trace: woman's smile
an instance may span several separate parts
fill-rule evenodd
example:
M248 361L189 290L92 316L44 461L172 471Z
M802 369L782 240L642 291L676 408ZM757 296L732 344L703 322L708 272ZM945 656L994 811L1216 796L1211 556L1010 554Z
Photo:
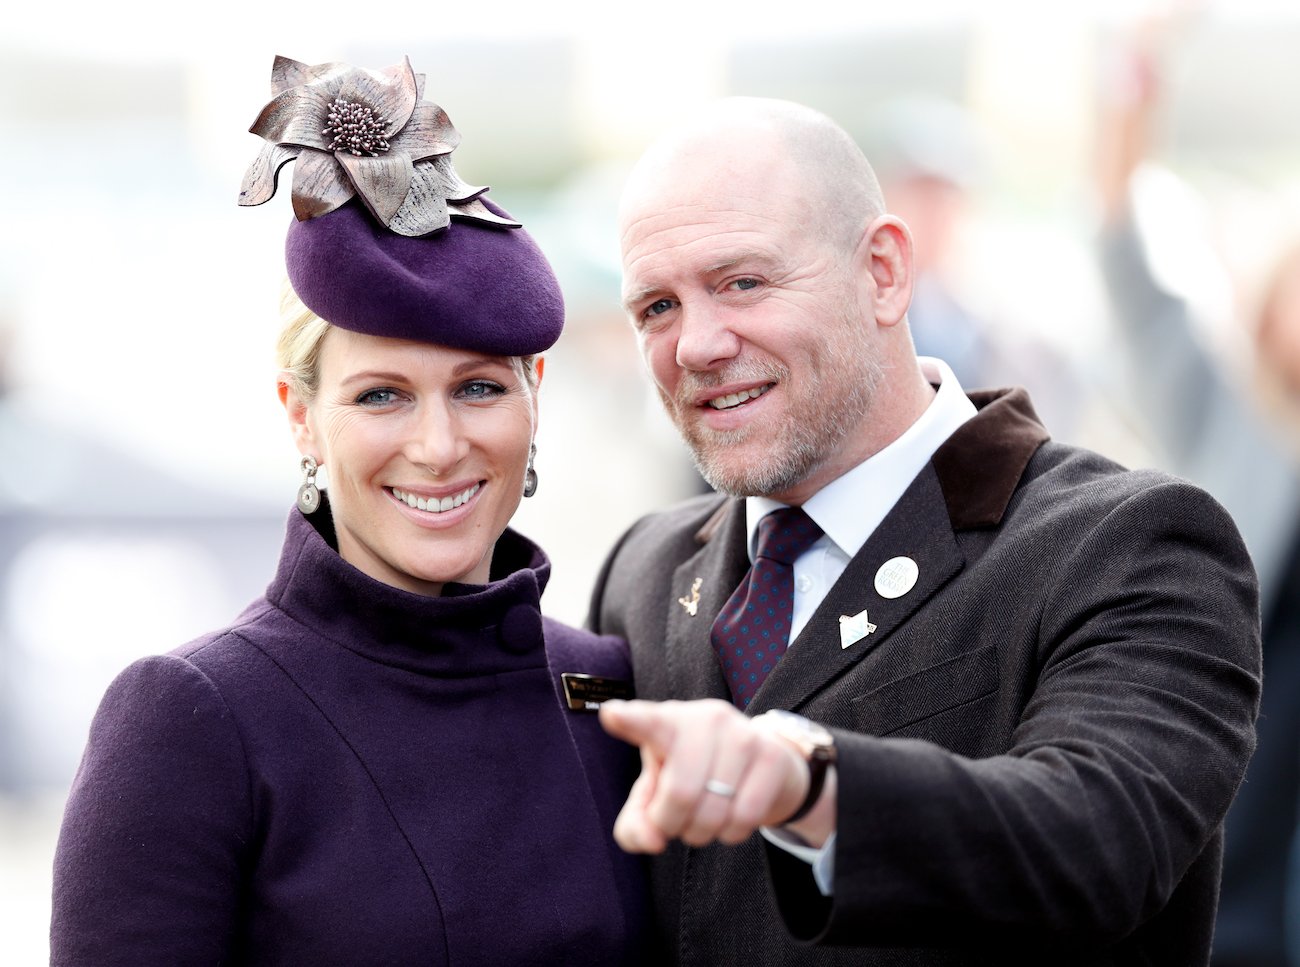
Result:
M449 496L425 496L396 488L386 488L395 498L409 508L432 515L442 515L466 505L478 494L484 482L479 481Z

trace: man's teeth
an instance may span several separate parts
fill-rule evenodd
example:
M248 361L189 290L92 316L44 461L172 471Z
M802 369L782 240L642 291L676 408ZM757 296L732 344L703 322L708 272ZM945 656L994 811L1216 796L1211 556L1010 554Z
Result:
M766 385L738 393L731 394L708 401L708 405L716 409L727 409L732 408L764 394L771 388L773 384Z
M414 509L436 513L446 512L465 503L480 489L480 484L476 483L459 494L440 499L428 499L404 492L395 488L392 491L395 496Z

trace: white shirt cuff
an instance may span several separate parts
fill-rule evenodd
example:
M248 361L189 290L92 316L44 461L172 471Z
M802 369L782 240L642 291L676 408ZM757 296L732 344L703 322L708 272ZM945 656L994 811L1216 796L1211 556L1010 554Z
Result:
M822 896L833 896L834 860L834 846L837 834L833 831L820 849L806 844L794 834L777 827L761 827L759 831L762 836L775 846L811 865L814 879Z

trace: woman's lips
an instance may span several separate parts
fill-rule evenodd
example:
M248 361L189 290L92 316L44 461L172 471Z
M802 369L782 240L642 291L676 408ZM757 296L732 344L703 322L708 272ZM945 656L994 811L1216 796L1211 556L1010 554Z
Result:
M481 489L482 481L473 484L458 493L442 498L420 496L394 487L389 490L395 497L414 509L435 514L450 511L462 505L472 498Z

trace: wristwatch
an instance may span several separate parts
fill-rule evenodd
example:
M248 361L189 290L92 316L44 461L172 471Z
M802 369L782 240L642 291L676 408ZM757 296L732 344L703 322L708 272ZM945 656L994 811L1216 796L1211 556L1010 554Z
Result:
M816 804L823 789L828 768L836 761L836 752L832 735L825 727L802 716L785 710L773 709L758 715L755 720L792 746L807 762L809 771L809 787L805 799L796 811L780 825L787 825L804 817Z

